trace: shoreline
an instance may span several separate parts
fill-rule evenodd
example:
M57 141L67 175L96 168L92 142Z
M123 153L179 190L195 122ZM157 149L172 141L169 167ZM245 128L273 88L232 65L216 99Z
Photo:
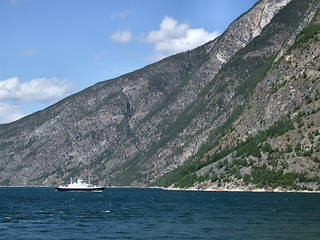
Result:
M241 189L237 188L233 189L224 188L216 189L203 189L191 188L185 189L169 187L167 188L161 188L162 190L169 191L186 191L205 192L235 192L260 193L314 193L319 194L320 192L320 191L316 191L300 190L299 191L293 190L289 190L275 189L271 190L263 189Z
M213 189L207 188L208 189L189 188L187 189L170 187L164 188L166 187L142 187L122 186L105 186L105 189L157 189L167 191L186 191L193 192L191 191L198 192L231 192L238 193L236 192L251 193L300 193L319 194L320 192L320 191L316 191L300 190L298 191L294 190L272 189L244 189L236 188L232 189L224 188ZM0 188L55 188L55 186L0 186Z

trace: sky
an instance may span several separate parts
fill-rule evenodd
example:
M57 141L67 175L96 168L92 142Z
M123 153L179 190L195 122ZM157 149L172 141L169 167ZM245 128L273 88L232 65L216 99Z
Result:
M174 54L192 49L214 39L224 32L230 23L254 5L257 0L0 0L0 124L14 121L22 117L45 108L70 95L102 81L114 78L135 70Z

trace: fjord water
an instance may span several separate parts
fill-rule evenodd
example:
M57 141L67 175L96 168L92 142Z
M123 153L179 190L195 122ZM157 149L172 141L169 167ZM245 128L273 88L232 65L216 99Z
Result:
M58 192L53 188L0 188L0 239L320 239L320 194L284 193L251 193L167 191L156 189L107 189L103 192Z

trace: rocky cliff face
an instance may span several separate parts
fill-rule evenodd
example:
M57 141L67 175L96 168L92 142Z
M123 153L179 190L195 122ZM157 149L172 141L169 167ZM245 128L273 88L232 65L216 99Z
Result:
M264 56L268 58L267 52L270 52L270 46L267 42L273 42L275 52L271 53L271 58L247 76L237 81L246 101L242 103L242 109L230 119L231 124L224 128L215 139L196 157L190 162L170 173L165 175L158 181L159 185L197 189L240 190L253 190L257 189L272 190L319 190L320 183L319 166L320 149L319 140L319 98L320 76L318 59L319 55L319 36L320 31L319 18L320 2L314 1L309 9L305 12L304 16L289 34L289 40L282 39L283 45L277 44L278 34L284 34L284 29L269 36L268 28L256 39L263 43L265 38L267 44L260 44L258 48L251 47L252 42L227 63L226 68L220 71L225 81L230 74L223 74L224 70L231 73L232 77L243 76L233 73L232 68L240 64L236 59L247 59L251 56ZM283 12L293 10L293 1ZM272 33L275 28L272 21L269 26ZM281 17L283 22L289 22ZM233 98L238 95L232 93ZM229 101L234 105L234 100Z
M0 125L0 185L12 185L31 186L35 185L50 186L61 183L70 177L85 177L90 175L93 180L101 184L143 186L147 186L151 184L168 185L177 183L176 175L181 179L193 177L192 184L181 186L216 187L227 186L222 173L227 172L224 168L217 168L218 163L225 161L226 156L212 163L210 159L228 146L236 147L237 143L269 128L278 120L287 119L295 120L294 114L300 114L293 111L306 95L311 94L312 103L307 106L310 111L317 108L316 91L319 81L316 77L318 71L316 62L317 46L309 45L308 60L302 58L299 48L291 48L288 39L295 39L302 28L317 20L317 1L281 0L261 0L253 8L233 22L222 36L194 50L175 55L136 71L111 80L99 83L48 108L10 124ZM202 163L197 168L197 173L191 171L182 176L176 173L198 162ZM310 80L308 86L294 81L292 75L298 78L301 74ZM255 159L257 167L267 162L261 149L262 161ZM240 176L250 175L253 164L250 169L247 165ZM315 119L315 114L311 129L315 130L319 123ZM209 181L202 176L218 177L215 181ZM272 139L259 144L269 143L274 148ZM309 169L309 161L300 169ZM305 70L311 63L315 65L312 69ZM282 78L292 70L296 73ZM292 147L298 141L296 137L291 143ZM284 91L295 95L284 96ZM230 162L232 152L226 155ZM305 113L308 108L300 107ZM224 131L232 125L232 130ZM277 54L279 59L273 62ZM251 179L248 184L254 185ZM243 180L239 180L244 187Z

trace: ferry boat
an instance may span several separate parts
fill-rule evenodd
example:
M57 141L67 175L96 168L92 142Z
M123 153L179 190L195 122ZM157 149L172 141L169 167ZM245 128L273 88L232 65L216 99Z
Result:
M90 180L89 178L89 183L85 183L84 180L80 179L76 179L78 180L75 182L70 179L69 183L66 185L61 185L58 187L56 187L56 190L61 191L103 191L104 189L104 187L93 185L90 184Z

